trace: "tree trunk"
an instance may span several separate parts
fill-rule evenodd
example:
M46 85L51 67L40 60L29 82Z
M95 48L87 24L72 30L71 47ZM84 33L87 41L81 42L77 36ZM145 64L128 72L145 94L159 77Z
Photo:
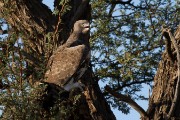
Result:
M154 79L154 83L152 95L149 102L149 106L148 110L149 118L155 120L160 120L173 119L175 120L180 119L180 105L179 100L180 96L179 92L180 90L179 83L180 85L179 78L180 80L179 68L179 58L180 60L178 53L179 55L180 41L180 26L179 26L175 33L174 32L174 36L169 29L164 28L163 31L163 35L166 40L166 49L162 56L162 59L159 64L159 68L156 75Z

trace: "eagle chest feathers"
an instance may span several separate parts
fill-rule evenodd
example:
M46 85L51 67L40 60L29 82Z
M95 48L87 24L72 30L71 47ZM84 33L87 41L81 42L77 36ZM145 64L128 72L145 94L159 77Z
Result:
M87 67L89 63L88 64L89 60L90 50L88 46L88 41L87 43L84 39L83 41L83 36L87 34L89 30L89 25L88 21L84 20L78 20L74 25L74 30L73 32L68 39L66 43L58 48L51 57L48 64L49 64L49 68L46 73L45 76L45 82L52 83L60 86L65 88L66 89L66 87L63 87L70 82L72 87L74 82L75 84L81 76L84 74L85 71L84 70L82 74L82 67L86 66ZM68 88L67 91L68 90L72 89L68 87Z

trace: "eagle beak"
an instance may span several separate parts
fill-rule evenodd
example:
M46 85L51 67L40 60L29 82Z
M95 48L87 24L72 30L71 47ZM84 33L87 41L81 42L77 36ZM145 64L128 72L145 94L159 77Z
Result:
M90 28L90 25L88 24L84 24L84 28Z
M84 23L83 25L83 29L84 28L82 32L85 34L86 33L90 30L90 24L88 23Z
M90 28L90 26L85 26L85 28Z

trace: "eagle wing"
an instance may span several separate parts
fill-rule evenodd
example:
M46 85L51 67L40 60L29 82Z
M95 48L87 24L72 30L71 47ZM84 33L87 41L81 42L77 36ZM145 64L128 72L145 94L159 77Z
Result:
M54 83L54 84L62 86L68 82L71 78L77 71L81 64L85 59L87 56L87 49L85 45L78 45L78 46L67 48L65 48L62 50L57 51L57 52L50 61L51 64L49 69L46 73L45 75L46 79L45 81L49 83Z

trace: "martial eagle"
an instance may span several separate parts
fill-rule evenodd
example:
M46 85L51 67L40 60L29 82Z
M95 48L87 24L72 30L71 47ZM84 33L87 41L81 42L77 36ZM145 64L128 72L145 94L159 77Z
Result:
M90 58L90 52L89 43L87 39L83 39L87 36L88 36L89 30L89 22L86 20L77 20L74 25L72 34L69 37L65 44L64 44L57 49L50 58L49 62L48 64L49 68L45 74L45 82L54 84L60 86L66 90L68 91L75 87L81 87L83 84L78 81L82 76L87 69L89 63L88 62Z

